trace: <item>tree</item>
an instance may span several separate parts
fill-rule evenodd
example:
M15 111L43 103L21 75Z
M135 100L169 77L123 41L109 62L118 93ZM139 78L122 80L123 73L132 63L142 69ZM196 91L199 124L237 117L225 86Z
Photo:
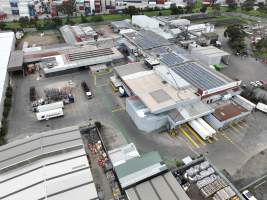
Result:
M228 42L231 48L237 52L235 53L244 53L246 47L244 39L245 39L246 34L243 29L243 26L238 24L236 24L228 26L224 33L224 36L228 38L229 41Z
M245 0L241 7L243 9L247 11L248 11L252 10L255 4L255 0Z
M57 17L55 17L54 19L53 17L53 22L54 22L56 26L62 26L63 24L63 22L61 18Z
M201 9L200 10L201 13L205 13L207 9L207 6L203 5Z
M75 5L76 6L75 0L66 0L68 1L63 1L62 4L57 6L57 9L58 11L63 13L68 16L73 16L73 12L74 13L76 9Z
M173 15L177 15L185 13L184 12L183 8L179 6L177 7L175 3L174 3L172 4L171 4L170 8L172 16Z
M259 2L258 5L258 9L256 9L260 12L267 13L267 7L263 2Z
M19 22L22 28L23 27L27 27L29 25L30 21L28 17L27 16L25 17L21 17L19 18Z
M66 24L72 25L76 24L70 19L69 15L66 19Z
M94 22L99 22L104 21L103 17L100 15L95 15L91 17L91 21Z
M127 6L129 7L125 9L125 14L131 15L130 16L139 14L139 9L138 9L134 6Z
M83 23L87 23L88 22L87 18L83 15L81 15L81 22Z
M192 0L187 0L187 4L185 8L187 14L188 13L192 13L194 8L195 4L196 1Z
M267 37L263 38L257 42L256 47L255 45L256 53L257 55L262 57L267 58Z
M235 10L237 8L237 4L235 0L226 0L226 2L225 2L228 6L229 10Z
M4 30L6 27L6 23L2 22L0 22L0 30Z

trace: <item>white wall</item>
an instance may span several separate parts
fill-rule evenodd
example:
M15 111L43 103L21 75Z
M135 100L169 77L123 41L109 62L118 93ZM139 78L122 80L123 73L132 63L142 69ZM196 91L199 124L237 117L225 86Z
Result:
M132 18L132 24L135 25L139 26L141 28L159 28L159 21L155 19L149 17L145 15L133 15Z

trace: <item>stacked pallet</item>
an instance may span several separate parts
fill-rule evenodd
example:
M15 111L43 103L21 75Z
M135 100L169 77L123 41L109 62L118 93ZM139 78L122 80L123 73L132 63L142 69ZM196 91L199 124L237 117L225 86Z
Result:
M227 185L223 179L220 178L218 179L204 187L200 190L202 195L203 195L203 197L207 198L209 197L218 191L226 187Z
M226 187L222 189L215 193L214 198L213 196L213 200L228 200L235 196L236 195L234 191L232 190L230 186L229 186L227 187Z
M210 184L216 180L219 179L219 176L212 174L212 175L201 180L197 181L196 186L197 184L198 189L200 189L208 185L209 184Z

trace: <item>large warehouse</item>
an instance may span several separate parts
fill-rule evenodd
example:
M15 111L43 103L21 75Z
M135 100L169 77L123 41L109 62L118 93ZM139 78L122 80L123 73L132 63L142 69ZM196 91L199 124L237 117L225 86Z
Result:
M84 147L84 145L78 127L74 126L75 127L70 127L41 133L35 134L20 140L17 140L6 145L0 147L0 180L1 184L0 199L9 200L23 200L21 199L34 200L38 199L41 200L45 199L56 200L73 200L79 197L79 200L97 200L98 196Z
M6 88L8 84L9 80L8 71L9 59L12 51L14 51L15 47L15 36L13 32L1 32L0 35L0 79L0 122L2 118L4 100L5 98L5 94Z
M71 46L66 46L48 49L41 49L34 51L24 53L24 63L40 62L40 67L43 71L46 76L58 75L63 74L69 71L74 71L83 68L88 67L93 65L110 63L115 62L124 58L122 54L114 47L110 48L99 48L95 46L91 45L86 45L82 46L77 46L79 47Z

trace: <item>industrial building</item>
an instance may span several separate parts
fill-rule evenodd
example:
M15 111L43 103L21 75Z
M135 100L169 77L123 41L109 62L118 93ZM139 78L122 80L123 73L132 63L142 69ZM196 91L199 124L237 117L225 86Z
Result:
M78 25L73 26L67 25L65 25L60 28L60 31L64 39L67 44L71 44L73 45L79 43L84 43L89 41L96 40L96 37L99 35L93 29L93 28L85 24L80 24Z
M114 68L115 74L113 81L118 87L122 87L129 97L126 100L126 110L138 128L143 131L150 132L163 128L170 130L185 123L196 123L198 127L208 127L213 133L233 122L243 119L252 111L255 106L240 96L240 80L232 80L210 67L210 65L219 64L224 57L226 63L230 54L212 46L204 47L198 46L189 52L163 37L153 31L153 27L146 27L140 22L143 16L135 16L132 21L137 20L136 24L141 23L138 27L145 27L143 29L127 32L122 34L123 38L120 42L121 47L133 61L144 59L145 62L138 62ZM199 33L212 32L212 26L205 25L190 25L187 20L170 20L170 22L166 21L164 26L176 26L183 32L183 26L189 26L189 32L195 36ZM225 114L221 111L225 109Z
M9 60L13 51L15 50L15 36L13 32L1 32L0 35L0 79L0 120L2 120L3 107L5 98L5 92L7 87L9 83L9 76L8 72Z
M151 199L160 200L158 199L167 200L190 200L190 199L182 187L177 181L165 164L160 156L157 152L152 152L141 155L138 152L134 144L132 143L115 149L108 152L109 157L111 161L117 178L119 182L120 186L122 190L125 194L128 200L144 200Z
M118 61L124 58L122 54L114 47L110 48L99 48L95 46L91 45L86 45L81 47L71 46L65 46L61 48L39 49L34 51L24 52L24 63L39 63L41 69L47 77L49 76L58 75L77 70L84 68L89 68L89 66L100 64L107 64Z
M80 200L94 200L98 199L98 196L82 140L78 127L74 126L56 130L34 134L23 139L20 139L0 147L0 179L1 185L0 198L6 200L10 199L14 200L29 199L27 200L46 199L63 199L67 200L75 199L78 195Z

